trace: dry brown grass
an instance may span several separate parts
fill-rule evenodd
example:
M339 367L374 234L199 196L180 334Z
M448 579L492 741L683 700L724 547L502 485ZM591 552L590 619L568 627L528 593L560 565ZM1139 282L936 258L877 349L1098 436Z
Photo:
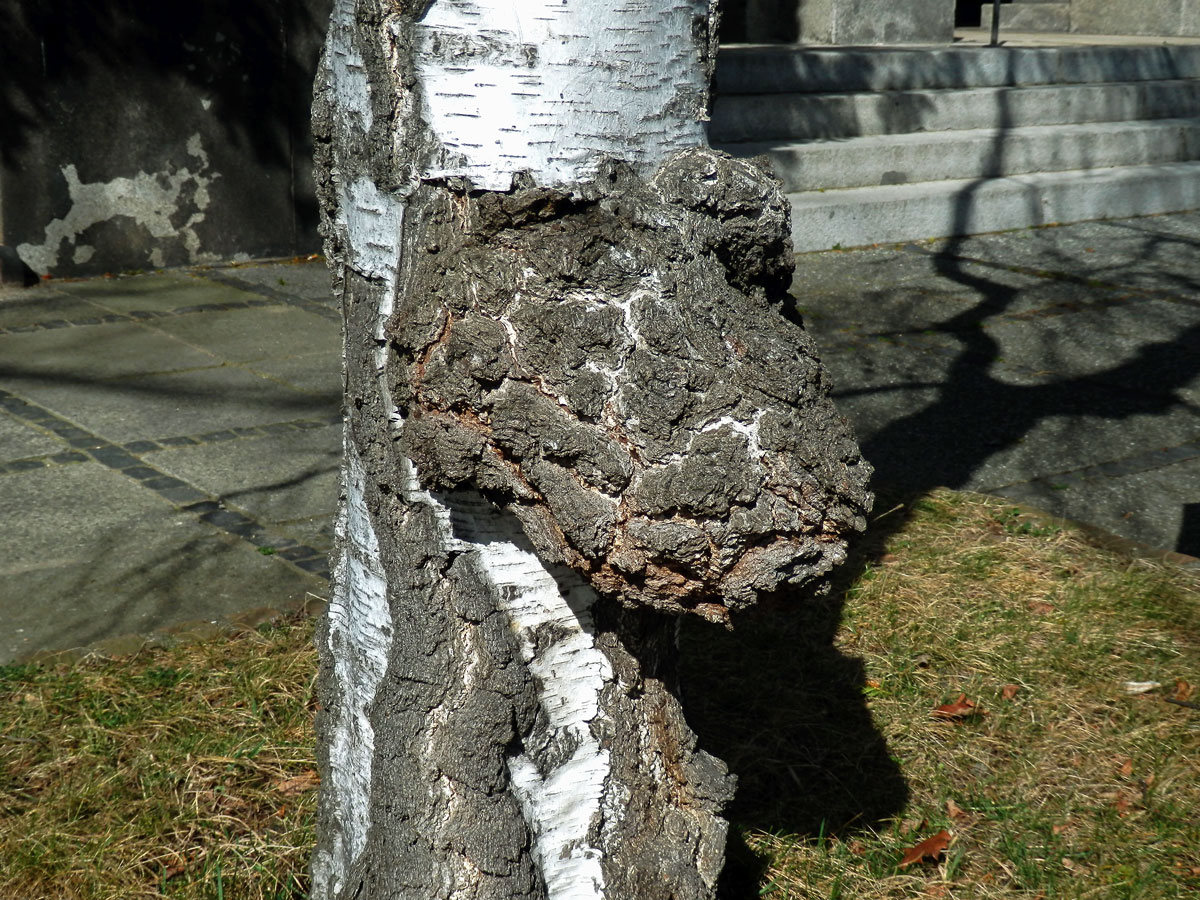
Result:
M111 898L291 898L305 895L308 848L311 843L314 788L311 688L315 666L308 622L220 640L149 651L121 660L90 659L52 667L7 667L0 676L0 896L41 900Z
M1200 711L1163 702L1179 680L1200 681L1200 572L1115 555L1091 545L1081 533L990 497L942 491L918 501L859 554L854 581L826 617L841 620L832 652L821 647L827 631L812 627L814 615L769 614L715 653L723 671L749 656L767 660L766 700L750 713L766 742L721 748L753 789L735 815L748 850L734 861L760 878L758 890L769 897L1183 898L1200 892ZM945 828L954 840L939 862L897 869L903 850ZM983 711L958 722L935 718L930 711L965 694ZM716 717L726 732L738 726L706 701L696 713L706 729ZM1135 696L1123 691L1125 681L1160 681L1164 688ZM779 771L802 766L816 754L824 754L822 766L804 768L800 785ZM821 720L837 710L859 724L849 729ZM723 695L711 673L702 677L708 702ZM829 772L843 785L838 803L828 802ZM729 895L751 896L745 878ZM773 772L774 791L755 790Z
M937 491L882 516L827 602L780 603L726 633L696 621L684 628L684 699L704 745L731 763L740 779L725 893L727 900L823 898L1163 898L1196 897L1200 880L1200 710L1165 703L1177 680L1200 682L1200 574L1098 550L1080 533L986 496ZM315 800L311 623L298 621L232 638L61 665L0 667L0 897L38 900L119 898L296 899L305 896ZM897 869L903 850L945 828L953 841L940 859ZM933 718L930 712L964 694L984 711L959 721ZM1124 681L1158 681L1165 687L1139 696L1123 692Z

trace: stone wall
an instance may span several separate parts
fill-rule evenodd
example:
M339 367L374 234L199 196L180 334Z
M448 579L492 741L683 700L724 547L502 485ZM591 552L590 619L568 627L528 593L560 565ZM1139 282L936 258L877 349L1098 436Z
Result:
M728 42L838 44L847 45L949 43L953 37L955 0L726 0L722 4L722 39Z
M1131 3L1124 0L1071 0L1071 30L1079 33L1177 36L1200 36L1200 0L1137 0Z
M290 255L318 251L309 131L312 79L332 0L248 0L155 4L126 0L98 4L77 0L0 0L0 209L0 257L6 258L5 280L11 280L14 255L39 275L69 276L205 262L233 257Z
M800 0L797 15L800 41L806 43L855 44L949 43L953 38L954 0Z
M878 0L723 0L722 39L728 42L800 43L846 45L951 43L956 15L967 24L989 26L991 13L991 0ZM1041 0L1005 0L1004 22L1017 30L1056 30L1095 34L1156 35L1172 37L1200 36L1200 0L1070 0L1064 3Z

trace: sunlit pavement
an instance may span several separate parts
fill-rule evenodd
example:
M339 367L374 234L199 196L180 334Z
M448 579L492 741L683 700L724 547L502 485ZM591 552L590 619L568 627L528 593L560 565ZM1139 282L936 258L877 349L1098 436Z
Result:
M832 374L835 400L855 426L866 456L875 464L880 482L915 492L939 485L997 494L1159 549L1200 556L1200 214L1190 213L1026 230L966 238L799 256L793 294Z
M320 262L266 263L65 282L0 291L0 534L0 665L39 651L84 647L128 649L150 634L236 620L253 623L268 610L318 608L326 593L340 450L340 326L325 266ZM995 493L1163 550L1200 555L1200 213L1086 224L797 257L796 304L831 373L836 401L854 425L881 483L912 492L942 486Z
M0 664L42 649L130 646L136 635L253 617L263 606L286 612L325 597L340 451L340 317L333 307L326 267L317 261L164 272L130 277L58 282L0 293L0 520L4 549L0 560Z

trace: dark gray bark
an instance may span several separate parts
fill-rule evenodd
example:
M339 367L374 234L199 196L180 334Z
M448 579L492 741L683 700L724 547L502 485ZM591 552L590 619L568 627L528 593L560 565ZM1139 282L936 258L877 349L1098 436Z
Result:
M732 780L722 763L698 749L676 699L673 614L694 613L718 622L784 584L817 590L869 508L868 467L831 403L812 342L783 312L792 269L786 202L767 172L702 148L640 147L626 161L612 154L640 135L604 136L575 181L563 184L559 160L500 180L510 187L486 190L451 170L459 159L436 134L416 58L416 12L402 4L346 0L336 7L313 112L327 256L345 313L346 467L330 613L321 630L319 747L322 781L314 898L505 898L683 900L711 897L721 868ZM506 56L498 43L463 38L463 61ZM693 82L680 75L676 106L696 112ZM702 27L679 39L694 42L698 67L709 48Z
M403 302L389 331L395 401L408 421L400 444L429 485L443 490L470 483L517 516L542 559L576 568L606 597L671 613L694 612L718 621L785 583L798 588L817 583L844 555L844 535L862 528L868 468L830 400L812 341L781 313L792 271L786 201L769 175L753 165L701 149L673 155L648 182L617 161L606 162L595 182L564 191L533 187L502 194L427 187L412 199L407 225L416 237Z

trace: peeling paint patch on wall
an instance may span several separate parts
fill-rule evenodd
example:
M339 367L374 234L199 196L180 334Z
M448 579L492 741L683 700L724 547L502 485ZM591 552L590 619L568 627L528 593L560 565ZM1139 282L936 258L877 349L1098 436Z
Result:
M197 132L187 142L187 153L195 162L195 170L187 166L170 172L148 173L141 171L134 177L119 177L107 182L82 183L74 163L60 169L67 183L71 206L66 215L50 222L44 229L45 240L40 244L24 243L16 247L19 258L38 274L48 274L68 260L77 264L89 261L96 249L79 240L80 236L95 225L125 216L145 228L156 244L147 256L146 263L158 267L166 264L165 251L181 248L190 263L214 261L217 255L203 252L196 226L204 220L211 200L209 187L220 174L210 171L209 157ZM179 226L172 223L184 212L187 219Z

